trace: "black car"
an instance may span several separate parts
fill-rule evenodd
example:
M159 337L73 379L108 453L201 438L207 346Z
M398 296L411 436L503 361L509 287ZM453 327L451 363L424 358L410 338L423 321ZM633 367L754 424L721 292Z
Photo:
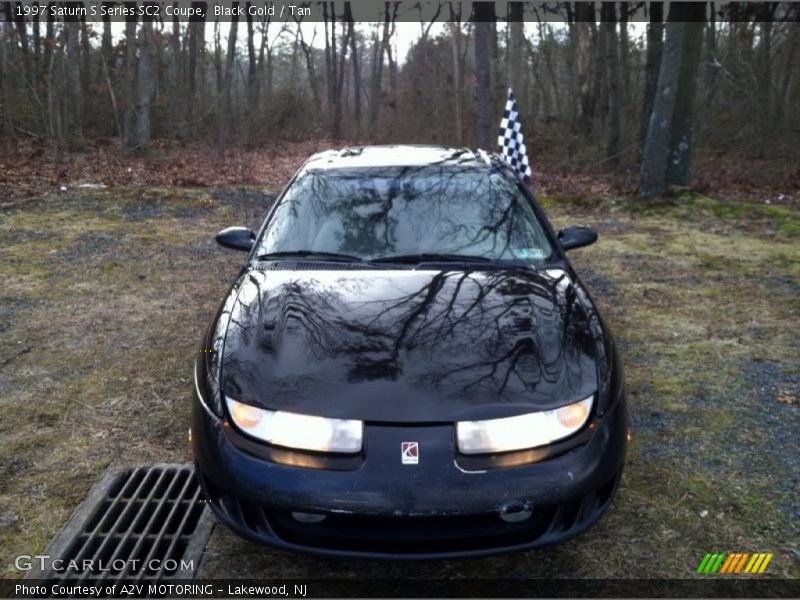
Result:
M500 159L479 151L425 146L354 147L316 154L303 165L277 199L258 233L233 227L216 235L221 245L250 252L247 261L210 326L196 364L192 440L198 477L218 519L246 538L285 549L337 555L417 558L471 556L516 551L561 542L586 530L606 512L620 480L627 443L627 415L622 371L613 339L564 253L598 239L590 228L572 227L555 233L531 192Z

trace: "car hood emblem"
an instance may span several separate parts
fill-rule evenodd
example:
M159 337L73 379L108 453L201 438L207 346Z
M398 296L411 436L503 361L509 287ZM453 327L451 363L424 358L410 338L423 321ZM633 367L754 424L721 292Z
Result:
M418 442L401 442L401 458L402 464L419 464L419 446Z

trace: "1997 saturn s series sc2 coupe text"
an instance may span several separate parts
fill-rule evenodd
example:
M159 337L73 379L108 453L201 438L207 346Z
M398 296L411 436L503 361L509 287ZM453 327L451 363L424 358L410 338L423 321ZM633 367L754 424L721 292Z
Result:
M280 548L336 555L416 558L470 556L516 551L562 542L586 530L606 512L620 480L627 443L627 418L622 370L612 338L564 253L598 239L590 228L571 227L555 233L533 195L500 159L469 150L421 146L345 148L316 154L304 164L279 196L258 234L239 226L218 233L219 244L249 252L248 260L212 322L196 364L192 438L198 477L218 519L242 536Z

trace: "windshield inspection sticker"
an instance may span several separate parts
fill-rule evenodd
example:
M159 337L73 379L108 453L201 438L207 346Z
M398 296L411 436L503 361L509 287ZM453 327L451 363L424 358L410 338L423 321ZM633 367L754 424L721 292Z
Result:
M535 248L519 248L512 250L515 256L520 259L541 259L546 257L545 253L541 249Z

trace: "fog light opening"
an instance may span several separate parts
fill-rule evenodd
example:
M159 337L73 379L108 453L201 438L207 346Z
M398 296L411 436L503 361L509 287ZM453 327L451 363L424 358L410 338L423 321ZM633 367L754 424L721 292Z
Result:
M297 521L301 523L310 524L314 524L322 522L326 519L326 515L314 513L300 512L293 511L291 514L293 518Z
M502 512L499 515L502 520L508 523L516 523L524 521L528 519L532 516L532 510L528 509L517 509L519 510L514 510Z

